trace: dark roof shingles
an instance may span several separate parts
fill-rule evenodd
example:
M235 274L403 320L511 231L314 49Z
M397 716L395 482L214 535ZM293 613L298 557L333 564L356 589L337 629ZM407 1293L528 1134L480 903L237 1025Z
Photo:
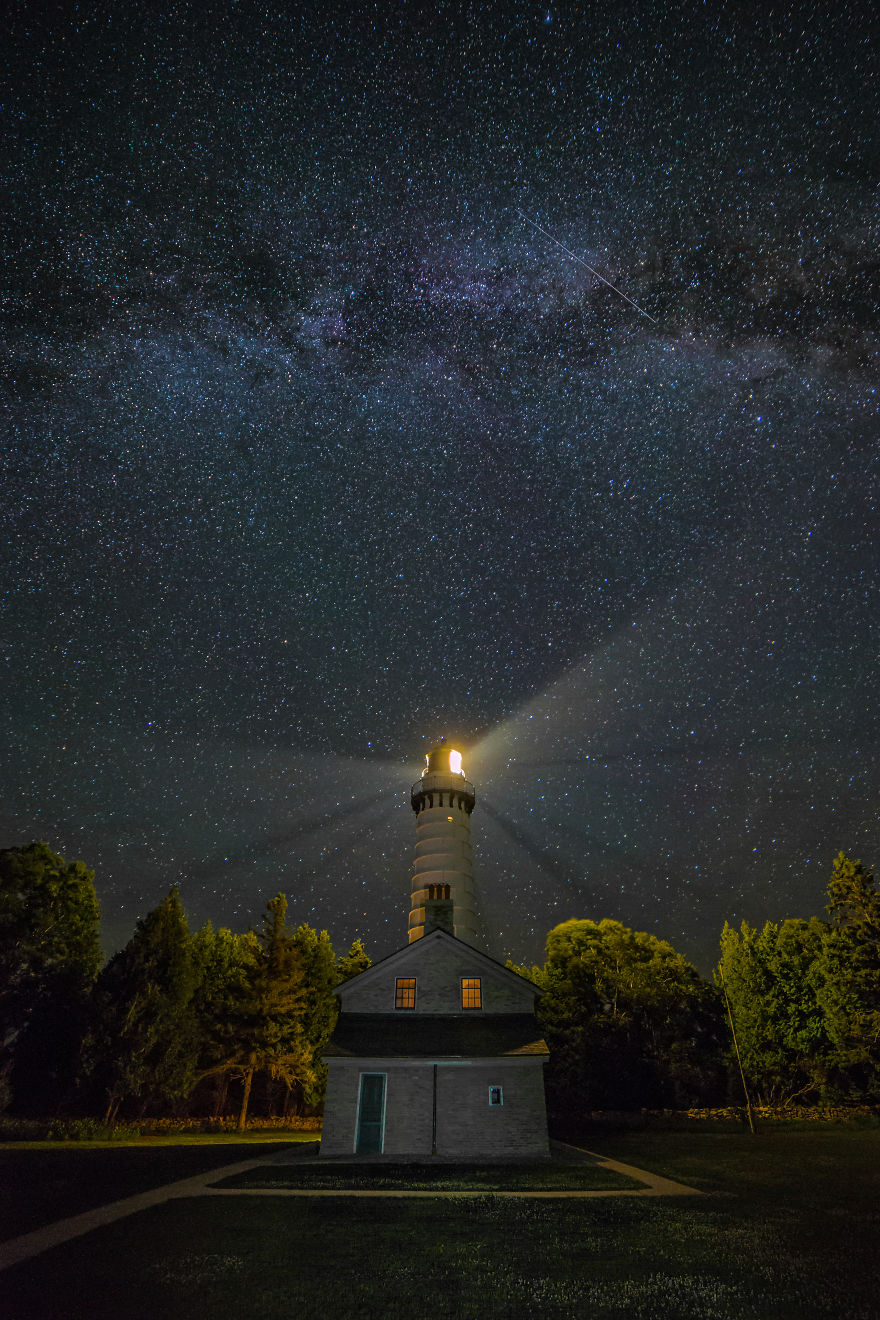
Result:
M330 1041L323 1052L325 1057L495 1057L507 1055L545 1055L549 1052L533 1014L475 1014L471 1016L449 1016L407 1013L402 1011L394 1014L357 1014L341 1013Z

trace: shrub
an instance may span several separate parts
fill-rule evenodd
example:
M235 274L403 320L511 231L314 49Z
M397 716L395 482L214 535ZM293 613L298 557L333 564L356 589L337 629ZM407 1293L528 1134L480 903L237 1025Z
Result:
M159 1118L120 1123L110 1126L95 1118L58 1118L32 1119L0 1117L0 1141L103 1141L122 1140L136 1136L158 1136L189 1133L193 1134L234 1133L237 1129L237 1121L233 1118ZM285 1118L253 1118L246 1123L246 1132L308 1131L318 1133L321 1128L321 1119L313 1117Z

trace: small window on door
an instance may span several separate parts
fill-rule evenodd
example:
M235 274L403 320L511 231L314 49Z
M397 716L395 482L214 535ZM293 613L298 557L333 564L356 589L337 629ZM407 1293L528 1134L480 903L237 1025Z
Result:
M493 1107L503 1105L503 1089L499 1086L491 1086L489 1089L489 1105Z
M416 978L396 978L395 1009L415 1009Z
M480 978L463 978L461 982L461 1001L463 1009L480 1009L482 1006L481 993L481 982Z

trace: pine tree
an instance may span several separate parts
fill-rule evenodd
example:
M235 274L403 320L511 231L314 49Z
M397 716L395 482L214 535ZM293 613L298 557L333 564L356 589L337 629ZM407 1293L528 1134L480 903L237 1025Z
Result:
M760 930L743 921L739 932L726 924L722 933L720 966L733 1020L743 1068L750 1089L761 1104L782 1104L819 1099L827 1094L833 1063L833 1050L822 1005L827 924L816 918L806 921L792 918L779 924L768 921Z
M259 940L253 932L238 934L225 928L215 929L209 922L193 936L193 954L197 977L193 1006L199 1045L196 1081L212 1078L214 1086L214 1113L217 1118L224 1113L230 1076L239 1071L246 1044L243 1040L243 1006L248 996L260 950Z
M293 935L293 940L299 955L304 975L304 999L301 1022L303 1043L308 1054L308 1067L296 1084L288 1087L288 1103L292 1097L298 1106L322 1102L326 1087L327 1070L320 1056L334 1028L338 1014L338 1003L332 991L338 982L338 966L328 933L324 930L317 932L306 924L301 924Z
M872 874L858 861L854 861L841 851L834 861L828 892L828 909L835 923L826 940L822 1000L829 1033L835 1048L841 1089L849 1091L854 1099L876 1101L880 1096L880 898Z
M336 959L328 934L302 923L293 933L286 926L287 899L280 893L267 904L262 932L240 935L206 926L193 937L199 980L195 1001L200 1043L198 1079L215 1078L217 1086L217 1109L223 1108L229 1079L237 1078L242 1084L239 1126L246 1123L254 1079L263 1072L270 1083L281 1082L286 1088L285 1113L289 1104L318 1104L323 1097L327 1070L319 1058L335 1024L338 1008L333 989L341 981L366 969L371 963L360 941L355 941L348 954Z
M281 1080L291 1087L298 1083L307 1086L311 1080L312 1060L303 1028L306 998L302 960L295 942L286 927L287 899L280 893L267 904L258 950L241 1008L236 1058L232 1061L240 1071L243 1087L238 1127L244 1131L254 1076L257 1071L265 1071L271 1079Z
M861 937L880 943L880 894L877 890L872 873L867 871L859 860L851 860L842 850L834 860L829 884L827 910L838 927L857 931Z
M151 1101L169 1102L186 1097L194 1082L198 1042L192 1001L197 981L192 944L178 890L175 886L161 903L137 924L135 933L127 945L113 957L100 974L95 990L95 1021L88 1044L88 1068L105 1093L107 1122L114 1118L123 1100L136 1099L144 1110Z
M347 981L360 974L371 966L371 961L362 941L359 937L352 944L346 954L340 955L336 958L337 984Z

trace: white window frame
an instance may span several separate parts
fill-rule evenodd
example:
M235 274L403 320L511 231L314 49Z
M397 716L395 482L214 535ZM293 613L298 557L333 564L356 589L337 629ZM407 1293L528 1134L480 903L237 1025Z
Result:
M395 1012L410 1013L416 1010L418 999L418 978L414 977L396 977L394 985L393 1004ZM413 981L413 1003L412 1007L397 1006L397 981Z

